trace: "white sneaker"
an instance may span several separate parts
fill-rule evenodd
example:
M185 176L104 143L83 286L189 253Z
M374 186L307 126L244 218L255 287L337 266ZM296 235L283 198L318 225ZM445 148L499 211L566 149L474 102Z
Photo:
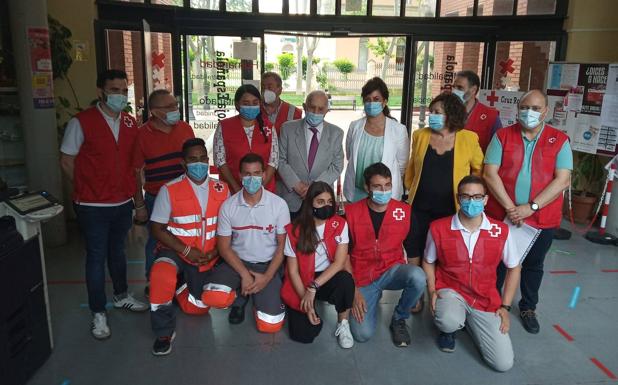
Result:
M94 337L95 338L100 340L105 339L110 337L111 333L110 329L107 323L106 313L102 312L98 313L94 313L91 332Z
M335 336L337 337L340 347L346 349L352 348L354 344L354 340L351 333L348 320L345 319L338 323L337 328L335 332Z
M131 293L127 293L125 297L121 298L114 296L113 301L113 306L116 308L122 308L130 310L136 312L142 312L148 310L149 306L144 303L139 301L133 297Z

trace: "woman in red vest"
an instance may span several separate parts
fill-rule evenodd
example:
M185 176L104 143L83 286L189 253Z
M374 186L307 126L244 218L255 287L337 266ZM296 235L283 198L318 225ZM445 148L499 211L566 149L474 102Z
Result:
M216 130L213 142L215 166L219 167L220 179L226 182L233 193L239 192L241 188L239 164L242 157L251 152L260 155L267 166L264 173L263 184L269 191L275 192L275 183L274 176L278 162L278 142L276 133L268 119L262 116L260 108L261 95L257 88L249 84L239 86L234 96L235 106L240 115L221 120Z
M323 182L315 182L310 185L301 207L299 215L293 222L286 227L287 235L284 253L287 257L287 267L281 293L282 299L287 306L290 337L297 342L311 343L320 332L322 327L322 322L315 309L315 298L334 304L338 314L338 325L335 333L342 348L351 348L354 342L350 330L348 320L354 297L355 288L352 275L344 269L348 258L348 229L346 221L340 216L335 215L335 199L332 187Z

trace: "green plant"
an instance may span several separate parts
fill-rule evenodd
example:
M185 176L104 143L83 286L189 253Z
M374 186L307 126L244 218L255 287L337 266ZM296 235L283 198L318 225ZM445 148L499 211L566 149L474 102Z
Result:
M349 59L345 58L335 60L332 64L337 68L337 70L343 74L345 79L347 80L347 75L353 71L355 67L354 65Z
M268 63L265 63L264 67L266 71L273 71L275 67L275 63L270 62L266 62Z
M279 66L280 74L283 80L288 80L291 74L295 72L295 61L293 53L283 53L279 55L278 54L277 58Z
M571 177L572 189L579 195L586 196L592 194L598 196L602 191L603 184L605 179L605 172L604 165L596 154L579 153L575 153L574 166L575 166Z

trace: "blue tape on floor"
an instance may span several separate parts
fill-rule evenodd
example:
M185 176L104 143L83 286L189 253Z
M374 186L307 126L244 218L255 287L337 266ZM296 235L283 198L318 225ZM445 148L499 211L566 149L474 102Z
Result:
M571 300L568 307L572 309L574 309L576 306L577 301L581 290L579 286L578 286L576 287L575 287L572 295Z
M105 307L107 308L105 309L111 309L113 306L114 305L110 302L108 302ZM90 306L87 304L83 304L85 303L79 305L81 306L79 307L83 308L87 308Z

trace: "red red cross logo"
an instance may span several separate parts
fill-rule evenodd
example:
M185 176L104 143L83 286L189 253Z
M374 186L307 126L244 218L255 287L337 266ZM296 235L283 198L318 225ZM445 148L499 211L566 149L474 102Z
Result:
M272 129L269 127L265 127L264 130L267 137L270 136L271 136L272 132Z
M214 186L214 189L218 192L222 192L224 189L224 187L222 183L220 182L216 182Z
M266 229L269 233L273 231L274 227L272 224L269 224L266 228L265 226L265 231Z
M165 54L154 51L153 53L152 51L152 66L154 67L163 68L165 64Z
M492 90L490 95L487 95L486 98L492 108L494 105L494 103L498 102L499 98L495 93L495 90Z
M393 217L398 221L402 221L405 217L405 213L402 208L396 208L393 212Z
M339 222L337 221L333 221L331 225L333 228L337 228L339 226Z
M556 142L556 138L554 137L548 139L549 143L554 144Z
M505 61L500 61L499 64L501 68L500 73L505 74L509 73L513 73L515 69L513 69L515 68L511 65L515 62L510 58Z
M500 235L502 231L500 227L497 224L493 223L495 224L491 224L491 228L488 231L488 232L492 238L496 238Z
M129 127L130 129L133 125L133 121L129 116L125 116L124 118L124 122L125 126Z

